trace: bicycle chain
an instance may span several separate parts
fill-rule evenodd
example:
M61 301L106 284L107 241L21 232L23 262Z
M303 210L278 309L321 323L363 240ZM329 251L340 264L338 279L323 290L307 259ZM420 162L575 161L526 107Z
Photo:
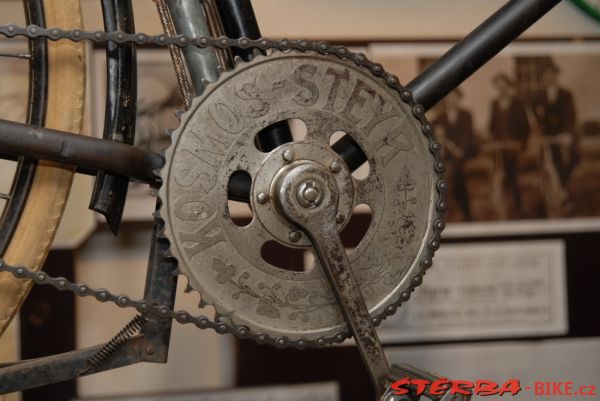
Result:
M433 234L428 243L428 251L420 262L421 270L411 278L411 285L408 291L402 292L398 300L387 307L382 315L373 318L374 325L379 325L385 317L392 315L400 304L407 301L415 287L419 286L425 273L432 265L433 254L440 247L440 237L445 225L443 218L447 205L445 194L447 190L447 182L441 177L445 169L441 154L441 146L433 136L433 127L425 118L423 106L416 104L410 91L403 87L395 76L386 72L381 64L372 62L362 53L353 52L343 46L333 45L323 41L295 40L282 39L274 40L263 38L253 40L245 37L234 39L224 36L217 38L204 36L195 38L179 35L170 37L162 34L152 36L142 33L135 33L74 30L64 30L57 28L44 28L34 25L24 27L11 24L0 26L0 34L10 38L21 36L31 39L44 38L55 41L66 39L74 42L89 41L99 44L113 42L117 44L150 45L160 47L174 45L180 47L195 46L201 48L214 47L225 49L233 47L263 51L274 50L282 51L295 50L306 52L311 51L324 55L333 55L341 59L352 61L358 66L368 69L373 75L384 79L388 86L398 92L402 100L411 106L413 114L420 122L423 134L429 139L429 148L435 158L434 168L440 177L436 184L439 196L436 203L437 217L433 223ZM115 295L105 289L94 289L85 284L71 282L61 277L52 277L43 272L36 272L23 267L10 266L0 259L0 272L7 272L19 279L29 279L39 285L50 285L60 291L70 291L82 297L93 297L102 302L110 302L122 308L132 308L145 315L174 320L181 324L193 324L202 329L212 329L221 334L231 333L241 338L253 339L260 344L268 343L281 348L287 347L304 348L308 346L320 347L335 343L340 343L349 337L349 332L343 332L329 338L320 338L314 341L297 340L293 341L283 337L274 338L262 333L256 333L243 326L231 326L225 322L213 320L201 315L195 316L186 311L175 311L168 306L153 304L147 300L134 300L126 295Z

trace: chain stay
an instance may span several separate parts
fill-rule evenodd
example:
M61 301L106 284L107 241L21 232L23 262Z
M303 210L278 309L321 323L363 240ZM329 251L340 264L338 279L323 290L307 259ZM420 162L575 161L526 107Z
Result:
M428 241L428 251L420 262L421 270L410 278L411 286L408 291L402 292L398 300L386 308L382 316L373 318L373 322L377 327L386 316L393 315L400 304L409 300L411 292L422 283L423 275L432 265L433 254L439 248L441 233L445 227L443 217L447 207L446 197L447 183L442 177L445 168L441 155L441 146L433 136L433 126L426 120L424 107L415 103L411 92L402 86L395 75L387 73L381 64L372 62L363 54L354 52L342 46L332 45L323 41L295 40L273 40L262 38L254 40L245 37L234 39L223 36L218 38L208 37L189 37L182 35L172 36L135 33L74 30L63 30L59 28L44 28L34 25L23 27L11 24L0 26L0 34L10 38L21 36L31 39L46 38L54 41L66 39L74 42L89 41L100 44L108 42L146 46L166 47L173 45L180 47L195 46L202 48L214 47L225 49L232 47L248 49L288 51L286 50L313 51L323 55L331 55L354 62L358 66L366 68L375 76L384 79L387 85L397 91L403 101L411 105L413 115L420 121L422 133L429 139L429 148L435 159L434 168L439 176L436 186L439 195L436 203L437 217L432 224L432 234ZM7 272L19 279L31 279L35 284L50 285L60 291L70 291L82 297L93 297L102 302L110 302L120 307L135 309L146 316L156 316L163 319L173 319L182 324L192 324L202 329L212 329L221 334L231 333L240 338L250 338L261 344L269 344L282 348L290 346L298 348L319 347L342 342L351 335L348 330L328 338L321 338L311 341L301 339L293 341L283 337L274 338L268 335L254 332L243 326L233 326L221 321L214 321L203 315L194 316L186 311L174 311L170 307L153 303L149 300L134 300L126 295L115 295L104 289L94 289L84 284L70 282L64 278L53 278L42 272L35 272L23 267L15 267L7 264L0 258L0 272Z

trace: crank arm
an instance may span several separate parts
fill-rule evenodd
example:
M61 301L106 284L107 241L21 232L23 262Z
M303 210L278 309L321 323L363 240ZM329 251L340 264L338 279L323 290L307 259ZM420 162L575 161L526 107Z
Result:
M327 221L311 220L314 224L308 224L303 227L312 242L332 288L343 315L351 330L361 356L367 368L379 399L387 385L387 376L389 372L389 366L365 301L352 271L342 242L338 234L334 214L333 220L328 218Z
M351 330L362 358L369 372L378 400L383 396L387 386L390 368L366 304L350 265L344 246L338 233L336 220L338 197L337 187L329 172L319 168L304 165L292 169L280 182L279 193L275 195L285 216L303 229L311 240L331 286L343 315Z

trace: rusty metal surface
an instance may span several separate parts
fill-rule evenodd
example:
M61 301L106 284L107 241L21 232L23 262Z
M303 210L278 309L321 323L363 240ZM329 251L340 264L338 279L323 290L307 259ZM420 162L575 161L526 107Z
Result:
M5 394L77 378L76 371L85 371L88 367L87 360L100 350L103 346L94 346L75 351L27 361L21 361L11 366L1 367L0 394ZM122 348L118 354L100 368L96 372L109 370L139 362L142 351L142 337L135 337Z
M33 281L36 285L49 285L60 291L69 291L80 297L92 297L101 302L112 303L122 308L129 308L141 314L136 317L108 343L67 353L0 366L0 394L41 386L71 379L140 362L166 363L168 355L172 323L173 319L181 323L192 323L201 328L212 327L204 316L193 317L185 311L174 312L177 277L175 273L175 262L164 254L169 244L163 239L156 238L161 222L156 220L143 300L133 300L125 295L116 295L105 289L95 289L85 284L73 283L61 277L50 277L46 273L33 271L23 267L14 267L6 264L0 258L0 272L7 272L20 279ZM143 335L131 337L143 327Z
M137 57L135 45L117 45L109 42L106 47L106 71L107 93L106 97L103 139L125 143L130 145L134 143L136 124L137 92ZM103 215L112 231L117 234L123 214L129 185L129 178L100 171L98 171L89 208ZM102 9L105 30L122 30L130 33L135 31L133 18L133 12L131 0L102 0Z
M352 269L338 231L339 201L345 194L340 191L336 178L342 169L333 164L328 167L315 162L301 160L291 164L278 172L273 182L273 197L281 215L300 226L309 237L315 249L324 272L328 280L340 310L350 328L356 344L369 373L378 399L385 393L389 366L358 282Z
M24 155L34 158L60 162L98 171L104 171L119 174L135 181L139 181L157 185L158 181L154 171L162 167L164 160L160 155L127 144L53 130L41 127L36 127L5 120L0 120L0 143L2 143L2 151L9 154Z
M414 286L419 284L425 269L431 265L431 252L439 246L440 216L445 206L439 195L445 186L439 175L439 162L432 151L439 148L430 135L431 128L408 102L404 101L386 80L373 75L358 65L335 57L291 51L257 58L226 73L202 95L182 117L182 124L173 134L173 145L166 152L167 164L161 173L164 183L159 194L163 203L161 215L165 220L165 234L171 242L170 250L178 260L180 271L188 277L191 287L199 291L204 302L215 306L218 320L233 328L262 334L282 347L291 343L303 345L325 344L329 338L342 342L350 333L320 263L306 272L292 272L272 266L261 257L260 248L270 239L290 246L309 247L311 241L304 235L298 240L289 234L294 227L279 215L272 201L273 190L270 184L286 162L286 151L292 154L291 159L312 161L328 168L334 161L343 166L340 177L340 230L355 205L366 204L373 210L373 221L362 241L348 256L368 308L376 324L409 297ZM230 218L227 202L228 178L240 169L248 172L253 179L250 201L255 217L248 226L238 227ZM255 135L265 127L294 117L306 123L308 132L304 141L285 144L268 153L261 152L255 145ZM329 138L336 130L350 134L362 148L370 165L370 174L364 181L351 178L346 164L330 147Z

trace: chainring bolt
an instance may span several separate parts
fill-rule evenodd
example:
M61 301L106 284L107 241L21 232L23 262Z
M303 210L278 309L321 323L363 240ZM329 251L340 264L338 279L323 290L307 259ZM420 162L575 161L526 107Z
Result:
M314 202L316 201L319 195L319 192L314 188L307 188L303 193L304 198L309 202L313 203Z
M336 222L340 224L344 222L345 220L345 216L341 213L337 213L336 218Z
M289 237L288 237L290 241L294 243L298 242L301 238L302 234L298 231L292 231L291 233L290 231Z
M318 206L322 203L324 196L323 190L318 183L313 180L308 180L299 185L297 196L298 201L303 207L308 208L313 208Z
M264 192L262 192L257 195L257 199L258 203L262 204L266 204L269 200L269 198L270 198L268 194Z
M292 162L294 160L294 156L293 151L288 149L283 154L283 159L288 162Z
M333 173L339 173L341 170L341 166L339 162L335 161L331 164L330 169Z

